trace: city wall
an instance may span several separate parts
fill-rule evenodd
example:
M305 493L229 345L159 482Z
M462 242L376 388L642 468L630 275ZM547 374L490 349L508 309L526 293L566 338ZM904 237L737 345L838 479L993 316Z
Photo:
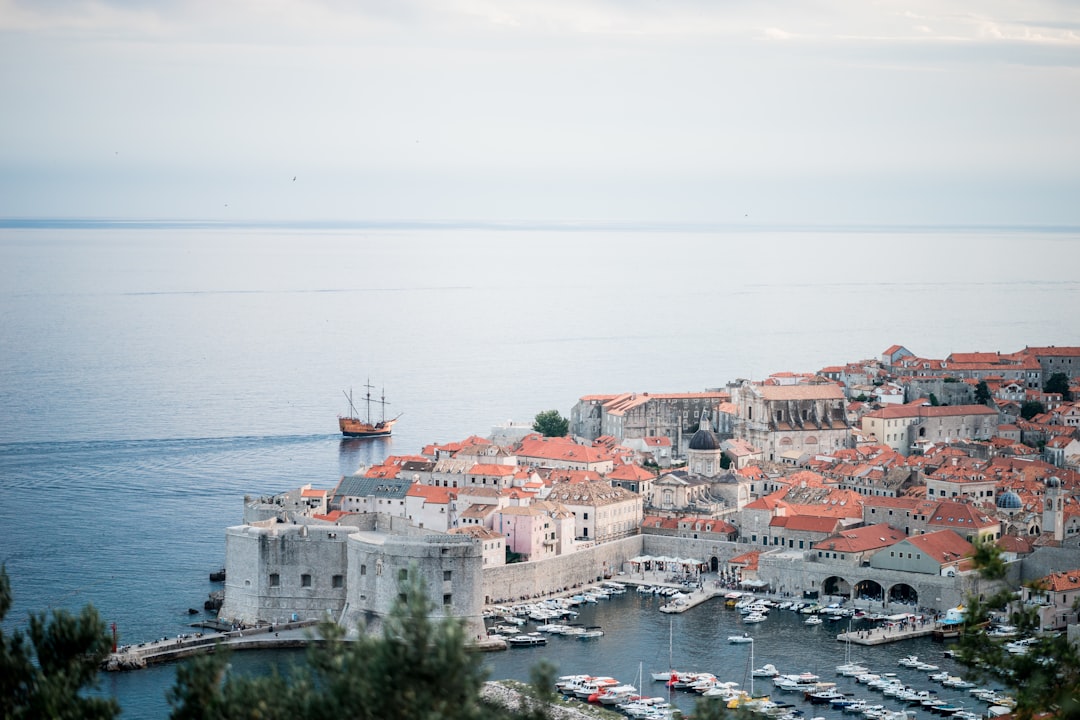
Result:
M642 553L642 535L637 535L598 545L569 554L532 562L518 563L483 570L483 595L485 604L497 604L517 602L596 582L606 574L614 575L623 570L628 560Z
M1039 579L1048 575L1053 572L1073 570L1080 568L1080 553L1076 546L1055 548L1051 547L1041 547L1021 561L1022 570L1020 579L1023 583Z

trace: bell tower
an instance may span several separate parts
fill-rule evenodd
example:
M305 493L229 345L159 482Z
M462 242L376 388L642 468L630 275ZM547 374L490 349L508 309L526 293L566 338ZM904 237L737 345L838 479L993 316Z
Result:
M1054 540L1060 543L1064 538L1064 494L1061 480L1054 475L1046 479L1045 486L1043 521L1043 532L1053 535Z

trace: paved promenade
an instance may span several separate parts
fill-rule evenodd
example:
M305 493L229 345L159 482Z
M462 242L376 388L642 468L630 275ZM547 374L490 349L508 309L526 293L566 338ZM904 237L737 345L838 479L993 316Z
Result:
M235 650L304 647L317 638L316 621L298 621L276 626L265 625L259 627L234 630L190 633L182 636L120 647L106 659L102 669L111 671L140 669L153 664L178 660L200 654L212 653L219 645Z
M935 623L929 619L926 623L916 622L910 622L890 624L870 629L841 633L836 636L838 641L868 646L885 644L918 637L933 635L935 630Z

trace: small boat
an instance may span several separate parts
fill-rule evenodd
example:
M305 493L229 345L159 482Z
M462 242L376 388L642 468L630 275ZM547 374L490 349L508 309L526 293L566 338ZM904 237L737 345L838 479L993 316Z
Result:
M775 677L780 674L773 664L767 664L752 671L752 676L757 677Z
M804 624L809 625L818 625L823 623L823 620L819 616L815 615L810 615L804 622Z
M373 386L369 383L364 386L367 390L365 397L367 408L366 419L359 418L356 408L353 402L352 391L345 393L349 406L349 416L339 416L339 428L343 436L351 438L373 438L390 436L394 425L400 417L400 415L389 420L385 418L385 406L388 404L384 394L375 402L383 407L383 415L381 420L373 422L371 418L371 404L373 400L371 393Z
M754 639L747 634L745 632L742 636L734 635L727 638L730 643L736 644L741 643L752 643Z
M582 633L577 633L577 637L580 639L589 639L601 637L604 635L604 631L598 626L588 626Z
M766 615L760 613L755 612L745 615L742 619L744 623L754 623L763 622L767 619Z
M528 634L518 635L509 637L506 642L512 647L523 647L547 645L547 638L543 635L539 633L530 633Z
M920 661L916 655L908 655L898 661L899 665L907 667L916 667Z

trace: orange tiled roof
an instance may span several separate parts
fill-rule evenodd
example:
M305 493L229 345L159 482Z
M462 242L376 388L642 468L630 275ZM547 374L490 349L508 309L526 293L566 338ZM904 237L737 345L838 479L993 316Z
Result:
M955 561L961 558L969 558L974 552L974 547L952 530L946 529L935 532L912 536L903 541L912 544L933 559L940 563L947 563Z
M906 534L884 523L850 530L845 530L835 535L817 542L812 546L816 549L825 549L853 553L864 552L889 546L904 539Z
M762 552L758 550L754 550L742 554L732 558L728 561L728 565L743 565L746 570L751 570L756 571L759 566L759 559Z
M448 504L455 495L450 488L435 486L424 485L417 483L413 483L409 488L406 495L412 497L423 497L426 502L437 504Z
M469 474L476 475L482 475L503 477L515 475L518 469L516 466L496 464L476 464L469 469Z
M610 473L606 477L611 480L640 481L654 479L656 477L653 473L638 465L629 464L618 466Z

